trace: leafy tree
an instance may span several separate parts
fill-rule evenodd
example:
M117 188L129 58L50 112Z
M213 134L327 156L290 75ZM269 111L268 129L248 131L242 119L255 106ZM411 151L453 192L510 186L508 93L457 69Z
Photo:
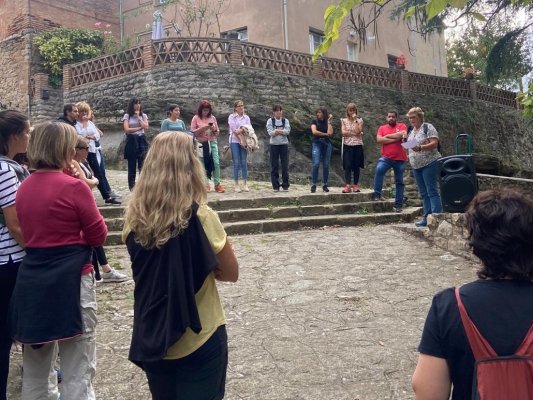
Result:
M520 11L524 11L529 17L523 25L504 34L499 39L489 51L485 70L487 81L493 82L505 68L505 63L518 38L527 35L528 30L533 24L533 19L530 15L533 11L533 0L400 0L392 15L402 16L411 30L426 35L434 31L445 28L444 20L450 26L454 26L465 20L467 24L473 25L476 20L484 23L483 29L504 12L514 16ZM376 19L393 0L341 0L335 5L330 5L326 10L324 15L325 23L325 40L315 52L312 58L316 59L330 48L333 41L338 39L340 30L344 21L348 19L352 29L357 33L365 32L370 25L376 26ZM357 18L353 9L366 4L373 4L373 12L370 18ZM533 94L533 81L530 85L530 90L521 97L523 102ZM365 39L360 33L360 40ZM528 104L524 103L527 111Z
M447 53L448 75L454 78L462 78L466 67L471 67L480 72L478 79L485 84L491 84L508 90L523 90L522 77L530 72L533 68L531 56L524 36L515 37L505 48L502 59L492 75L487 75L487 60L490 52L506 33L513 30L512 21L508 18L498 18L485 27L480 27L475 24L459 30L453 36L447 40Z
M62 84L63 66L67 64L79 62L101 55L103 51L104 38L101 32L97 30L76 29L62 28L62 27L41 33L34 38L34 42L44 62L45 70L49 73L51 86L58 87Z

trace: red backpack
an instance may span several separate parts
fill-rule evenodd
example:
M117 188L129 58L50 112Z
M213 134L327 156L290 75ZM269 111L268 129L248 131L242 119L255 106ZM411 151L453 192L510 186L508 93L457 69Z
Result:
M474 377L472 387L472 400L533 400L533 324L515 354L510 356L498 356L487 341L480 333L470 318L460 298L459 288L455 288L455 293L462 322L472 351L475 359Z

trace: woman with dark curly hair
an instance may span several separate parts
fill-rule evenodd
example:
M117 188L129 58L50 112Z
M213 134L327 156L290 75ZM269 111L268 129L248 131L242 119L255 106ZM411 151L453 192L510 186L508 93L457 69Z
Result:
M480 279L457 288L449 288L435 295L426 320L419 347L420 355L412 381L417 400L433 400L448 399L453 385L452 399L471 399L475 367L475 359L470 343L471 337L465 333L465 325L469 332L472 326L469 319L499 357L514 355L533 325L533 264L533 200L513 190L481 192L473 199L465 216L472 251L483 263L477 275ZM502 390L500 382L495 390ZM512 396L492 398L518 398Z

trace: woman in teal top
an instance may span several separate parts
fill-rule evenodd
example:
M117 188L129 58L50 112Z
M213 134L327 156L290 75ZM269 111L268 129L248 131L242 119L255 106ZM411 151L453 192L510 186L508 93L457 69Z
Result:
M168 118L162 121L161 128L161 132L170 131L178 131L187 132L185 124L180 118L179 120L180 114L180 110L179 106L175 104L171 104L168 108L167 113Z

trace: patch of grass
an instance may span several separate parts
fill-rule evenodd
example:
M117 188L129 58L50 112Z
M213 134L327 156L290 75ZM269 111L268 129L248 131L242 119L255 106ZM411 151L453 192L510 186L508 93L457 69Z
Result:
M369 210L366 207L362 207L358 209L355 212L355 214L361 215L365 215L369 214Z

